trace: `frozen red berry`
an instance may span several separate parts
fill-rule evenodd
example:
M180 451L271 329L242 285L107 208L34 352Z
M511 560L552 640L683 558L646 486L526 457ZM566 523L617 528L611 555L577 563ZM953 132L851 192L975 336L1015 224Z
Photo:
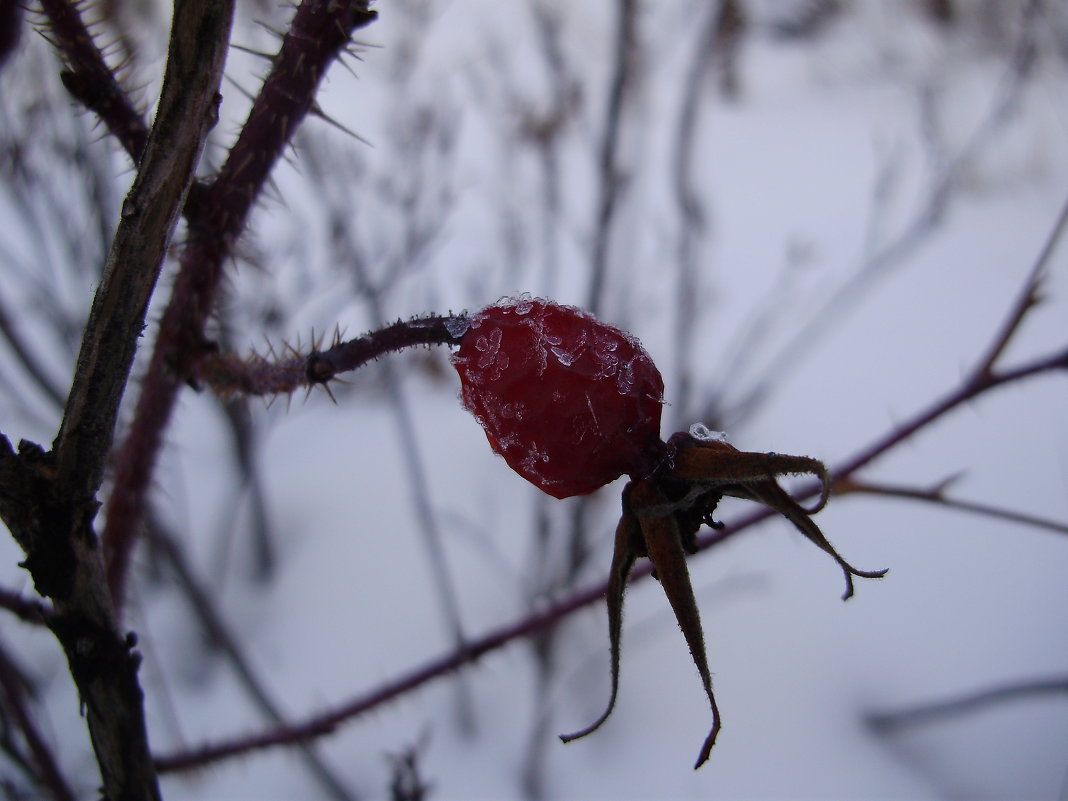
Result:
M524 297L505 300L474 314L453 361L461 380L463 402L481 424L493 449L519 474L557 499L587 494L625 474L640 478L651 472L662 458L665 447L659 436L664 381L651 358L635 337L601 322L580 309Z

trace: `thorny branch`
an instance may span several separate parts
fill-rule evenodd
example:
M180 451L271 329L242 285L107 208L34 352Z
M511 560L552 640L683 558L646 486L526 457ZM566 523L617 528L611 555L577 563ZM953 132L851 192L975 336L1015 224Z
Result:
M280 358L254 354L247 358L225 353L215 353L205 356L194 369L193 381L207 385L220 394L272 395L289 394L298 389L327 383L339 375L356 369L386 354L421 345L458 345L467 324L467 318L461 315L423 317L395 323L354 339L341 341L335 336L335 342L325 350L314 348L307 354L301 354L298 348L286 348L292 353Z
M51 41L66 61L67 67L60 76L65 86L72 96L100 118L135 162L139 161L149 139L148 127L141 115L134 107L98 48L79 11L79 4L61 0L40 0L40 5L48 20ZM210 51L206 51L205 56L210 57Z
M110 589L120 609L129 563L144 513L146 496L166 428L182 384L195 379L198 364L212 349L205 336L205 324L214 307L225 264L273 167L313 104L317 88L328 66L348 45L352 31L371 23L376 16L365 1L306 0L297 9L271 69L251 107L248 118L217 177L203 191L190 215L190 240L184 250L171 299L161 319L159 332L130 430L118 456L115 484L107 505L107 526L103 538Z

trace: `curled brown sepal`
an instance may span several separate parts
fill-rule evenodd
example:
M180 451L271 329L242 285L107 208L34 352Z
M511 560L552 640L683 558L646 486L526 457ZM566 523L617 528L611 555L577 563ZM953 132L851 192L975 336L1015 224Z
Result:
M888 569L869 571L857 569L844 559L830 543L810 517L825 506L831 487L830 475L823 463L810 457L770 453L742 452L721 440L699 440L687 434L675 434L669 443L675 447L673 463L664 473L666 478L680 480L704 487L710 493L716 493L758 502L783 515L810 541L833 558L844 572L846 584L843 601L854 593L853 577L882 578ZM776 477L784 475L807 475L814 475L820 482L820 497L812 508L803 507L778 484Z
M810 517L828 501L831 480L823 463L811 457L742 452L722 440L679 433L669 439L666 458L652 474L630 481L623 491L622 516L617 528L611 571L606 596L608 610L611 684L609 700L604 712L588 727L560 737L566 743L585 736L599 729L612 713L618 694L623 601L627 581L636 559L648 556L680 626L701 679L714 720L695 763L695 770L707 761L722 725L713 691L700 617L686 563L686 555L697 551L696 535L701 526L722 527L714 518L715 509L724 495L757 501L784 515L811 541L834 558L845 574L847 586L843 599L853 595L853 577L880 578L886 571L860 571L842 559ZM820 495L813 507L805 508L780 487L775 478L782 475L812 475L820 480Z
M719 713L713 692L711 676L708 666L700 617L686 565L685 541L669 501L653 478L627 483L623 496L623 512L617 529L610 577L606 595L609 621L611 690L608 703L603 713L587 728L559 737L566 743L584 737L600 728L613 711L618 692L623 599L628 577L636 558L644 556L651 560L688 645L693 660L697 668L712 711L713 723L700 751L694 767L699 768L707 761L721 726Z

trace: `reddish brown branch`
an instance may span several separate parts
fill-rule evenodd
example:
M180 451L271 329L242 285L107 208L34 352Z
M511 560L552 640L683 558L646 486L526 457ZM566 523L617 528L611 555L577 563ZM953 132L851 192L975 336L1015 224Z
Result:
M140 113L136 110L100 51L82 19L77 4L61 0L40 0L40 4L47 18L54 45L58 48L67 64L67 68L60 76L66 88L75 99L97 115L123 146L135 163L139 161L148 140L148 128Z
M306 0L298 8L246 122L221 171L190 212L190 240L184 252L170 302L166 308L130 431L118 455L114 488L108 503L104 544L110 589L120 606L130 557L145 510L145 499L163 437L182 383L194 377L196 364L209 353L204 334L205 321L212 312L225 263L274 164L312 106L319 82L329 65L347 45L352 31L370 23L376 15L365 0Z
M970 512L987 517L996 518L1062 534L1068 534L1068 523L1063 523L1050 519L989 504L969 501L947 497L944 492L944 484L931 488L903 486L844 478L835 484L835 494L859 493L927 502L940 505L946 508Z
M258 734L209 745L177 754L158 757L155 762L160 773L192 769L239 754L305 741L331 733L342 723L398 697L434 679L442 677L478 660L482 656L511 642L558 623L572 612L603 599L605 587L599 586L579 592L541 612L467 643L465 648L456 650L395 679L337 708L310 718L305 721Z
M204 383L220 394L270 395L290 393L300 388L325 383L342 373L354 370L388 353L423 345L458 345L467 326L467 317L460 315L422 317L396 323L351 340L339 342L324 350L314 350L305 356L298 353L283 358L271 359L259 355L243 358L227 353L213 353L206 356L195 366L195 383Z
M26 687L21 672L2 647L0 647L0 708L4 709L12 725L20 731L29 753L26 768L32 770L34 778L42 790L57 801L73 801L77 798L63 774L52 750L37 725L37 718L28 707Z

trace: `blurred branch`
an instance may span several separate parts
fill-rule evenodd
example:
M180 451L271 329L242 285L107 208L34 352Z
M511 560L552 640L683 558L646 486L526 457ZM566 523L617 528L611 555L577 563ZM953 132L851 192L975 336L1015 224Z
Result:
M618 159L619 142L623 131L622 118L627 93L638 78L638 0L618 0L618 15L614 65L610 83L599 155L598 176L599 197L593 242L590 283L585 308L596 317L602 306L612 231L617 209L625 187L626 179Z
M981 711L993 706L1024 699L1057 695L1068 695L1068 676L1043 679L1023 680L965 694L958 697L919 705L905 709L888 712L871 712L865 716L865 723L878 734L889 734L901 729L938 722Z
M49 612L45 605L34 599L28 598L15 591L0 587L0 607L10 612L24 622L34 625L45 625Z
M755 381L749 391L733 405L732 418L743 412L750 414L769 397L770 390L792 370L800 367L805 357L831 328L844 320L844 311L854 308L864 293L869 292L894 268L900 265L936 231L950 208L954 193L966 171L999 130L1018 102L1024 82L1034 72L1035 56L1034 4L1029 4L1022 13L1032 24L1026 25L1010 56L998 94L970 137L953 157L948 159L932 180L914 215L896 236L864 257L858 269L834 291L828 293L821 304L766 366L763 377Z
M219 648L229 661L237 677L263 714L276 726L286 726L285 719L279 707L271 698L230 629L217 610L209 592L205 589L195 575L176 539L156 519L149 519L146 534L152 544L168 563L197 619L213 645ZM310 743L298 744L304 760L313 776L330 796L338 801L351 801L355 796L322 760Z
M62 773L52 750L38 728L36 715L27 707L27 687L24 677L1 643L0 646L0 706L18 729L29 752L25 757L15 743L9 741L4 743L4 749L17 762L39 787L41 791L57 801L75 801L77 797Z
M150 757L134 639L122 635L104 576L103 563L93 523L98 507L96 497L110 453L118 411L153 290L208 129L213 124L219 82L229 35L232 7L227 1L210 4L181 0L175 4L167 65L155 124L145 147L138 172L126 201L101 283L94 297L64 415L51 454L24 440L16 455L6 438L0 437L0 514L28 556L24 562L38 591L54 601L49 626L62 645L83 705L105 795L113 799L158 799L158 785ZM56 33L61 47L82 46L81 34ZM58 11L73 12L68 6L57 4Z
M13 323L0 298L0 334L7 343L10 350L24 370L42 392L54 405L57 409L63 407L65 402L65 392L47 374L37 358L31 352Z
M690 407L692 356L698 327L693 324L697 318L700 266L699 246L710 225L708 204L700 195L695 182L695 162L700 104L715 66L723 63L719 47L725 16L734 2L724 2L717 7L713 4L706 4L704 23L697 38L684 85L681 103L678 113L672 150L672 182L680 223L676 252L677 279L676 283L672 356L674 360L673 371L677 384L672 396L675 400L674 428L689 413Z
M558 623L565 617L578 609L603 599L605 586L597 586L574 594L568 598L522 620L467 642L464 648L455 650L412 671L401 674L374 690L326 712L310 717L302 722L256 734L202 746L181 753L156 757L156 767L162 773L199 768L220 760L272 747L284 746L329 734L344 722L401 696L433 680L450 674L466 665L474 663L482 656L511 642Z

